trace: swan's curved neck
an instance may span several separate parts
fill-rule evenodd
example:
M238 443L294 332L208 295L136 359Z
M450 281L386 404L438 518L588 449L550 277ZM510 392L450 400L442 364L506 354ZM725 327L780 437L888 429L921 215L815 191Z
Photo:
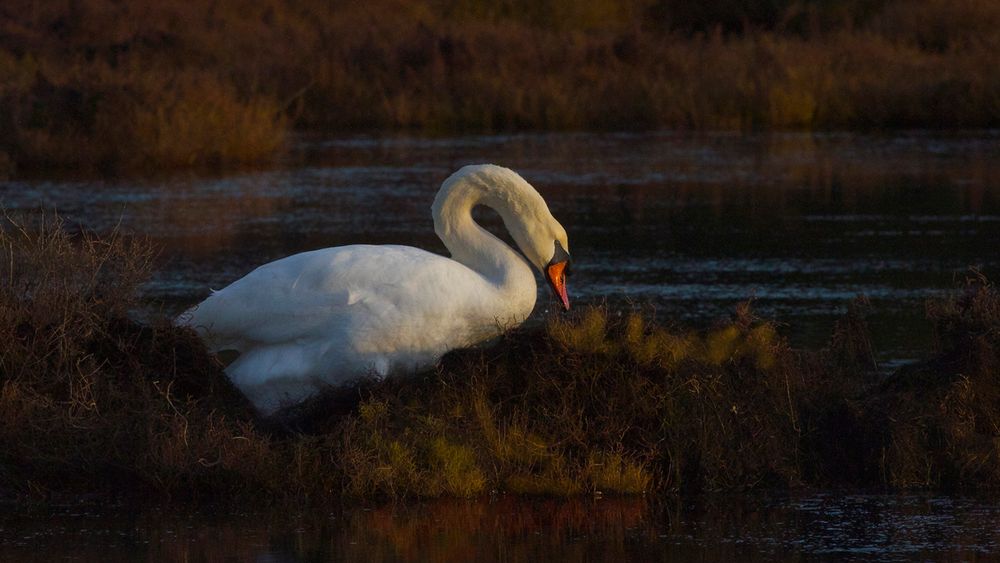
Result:
M490 207L499 214L508 230L524 221L518 214L516 195L480 179L467 177L450 180L443 185L432 207L435 231L455 260L478 272L504 293L530 294L532 308L536 291L535 279L529 263L520 253L476 223L472 216L472 209L478 205Z

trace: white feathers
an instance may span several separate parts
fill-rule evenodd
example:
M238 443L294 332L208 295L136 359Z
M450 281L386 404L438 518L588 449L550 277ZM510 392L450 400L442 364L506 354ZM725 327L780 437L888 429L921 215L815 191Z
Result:
M324 249L298 254L261 266L179 317L178 323L195 328L214 351L233 349L241 354L226 370L230 378L265 415L284 405L301 401L328 384L342 383L361 376L410 372L433 365L447 350L467 346L495 336L505 328L521 323L533 310L536 294L535 276L525 258L472 221L471 209L480 204L495 208L521 249L539 269L551 258L554 239L568 248L565 233L536 191L515 172L490 164L464 167L445 181L432 207L435 229L454 258L447 258L412 247L356 245Z

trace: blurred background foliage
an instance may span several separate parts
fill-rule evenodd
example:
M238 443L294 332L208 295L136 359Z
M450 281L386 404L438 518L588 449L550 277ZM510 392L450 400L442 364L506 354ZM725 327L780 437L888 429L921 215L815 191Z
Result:
M0 11L0 168L50 166L129 168L243 163L265 160L280 152L293 128L328 131L410 129L428 133L530 129L806 129L932 127L996 127L1000 122L1000 73L994 72L1000 51L1000 3L993 0L640 0L448 1L440 0L348 2L269 0L120 1L116 0L7 0Z

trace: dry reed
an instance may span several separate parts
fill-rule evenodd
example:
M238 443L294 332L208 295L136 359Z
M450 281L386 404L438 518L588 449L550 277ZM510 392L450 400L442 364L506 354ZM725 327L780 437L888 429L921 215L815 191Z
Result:
M413 129L431 133L462 130L691 128L698 129L957 127L1000 126L1000 75L992 71L1000 44L1000 7L991 0L854 1L835 3L790 0L764 3L677 0L501 2L380 0L346 10L317 1L217 2L36 2L12 0L0 8L0 140L0 173L15 166L95 166L109 168L227 164L265 160L281 150L289 128L333 130Z

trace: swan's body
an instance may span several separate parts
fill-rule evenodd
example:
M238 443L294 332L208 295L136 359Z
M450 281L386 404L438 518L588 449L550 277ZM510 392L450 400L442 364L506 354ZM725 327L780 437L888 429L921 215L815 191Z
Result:
M480 342L524 321L534 308L537 290L531 262L544 271L567 308L562 270L568 260L566 235L537 192L516 173L501 167L482 165L464 167L444 182L432 208L436 232L452 254L452 259L412 247L353 245L305 252L266 264L214 294L179 318L178 323L196 328L213 350L237 350L241 355L225 370L233 382L264 414L307 398L324 385L341 383L370 373L381 376L429 367L449 350ZM472 220L471 209L481 204L497 210L525 257L478 225Z

